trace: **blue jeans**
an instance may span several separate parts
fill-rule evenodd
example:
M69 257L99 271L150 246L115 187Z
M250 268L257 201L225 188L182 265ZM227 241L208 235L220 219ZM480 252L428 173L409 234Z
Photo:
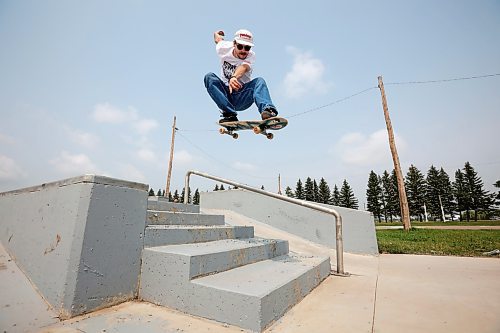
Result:
M234 89L232 94L229 93L229 87L225 85L223 81L214 73L208 73L204 79L205 86L210 96L222 112L224 116L236 115L238 111L242 111L248 109L254 102L258 108L259 113L268 108L276 109L272 102L265 80L261 78L256 78L245 84L243 86L239 91L234 91Z

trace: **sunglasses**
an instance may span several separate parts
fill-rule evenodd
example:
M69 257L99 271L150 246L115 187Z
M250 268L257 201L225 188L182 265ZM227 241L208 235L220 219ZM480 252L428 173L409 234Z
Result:
M244 49L246 51L250 51L251 47L252 46L246 45L236 44L237 49L240 50Z

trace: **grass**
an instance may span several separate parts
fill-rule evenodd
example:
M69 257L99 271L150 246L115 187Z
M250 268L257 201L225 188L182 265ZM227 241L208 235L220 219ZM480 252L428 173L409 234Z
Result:
M377 230L376 232L378 243L380 253L403 254L416 254L439 255L462 256L485 256L482 254L496 249L500 249L500 230L446 230L424 229L413 229L409 233L399 229L393 230Z

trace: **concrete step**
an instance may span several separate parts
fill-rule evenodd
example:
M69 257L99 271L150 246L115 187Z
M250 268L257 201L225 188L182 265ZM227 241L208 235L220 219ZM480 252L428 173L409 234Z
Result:
M181 277L189 271L189 265L177 259L155 253L146 248L143 258L143 272L139 298L157 304L172 307L191 314L235 325L256 332L260 332L281 316L290 308L297 303L330 274L330 265L329 258L309 257L293 255L284 255L256 262L219 273L203 276L190 280Z
M198 205L178 203L169 202L168 200L161 197L160 198L156 197L148 197L148 209L151 210L178 212L199 213L200 211L200 206Z
M177 213L164 211L154 210L148 210L147 215L147 224L150 225L154 224L165 225L224 225L224 215L212 215L195 213L179 212Z
M193 280L192 283L205 288L204 297L197 298L203 305L199 307L197 315L232 324L255 331L260 332L282 316L285 312L299 302L313 289L331 273L330 261L328 257L309 257L293 255L287 255L255 263L217 274L203 277ZM209 304L216 304L215 308ZM221 300L217 304L216 300Z
M144 247L150 247L166 245L186 244L215 241L226 239L235 239L250 238L254 237L254 231L253 227L245 226L200 226L178 225L150 225L145 228L144 243Z
M183 274L188 281L196 277L221 272L252 263L276 257L288 253L288 242L281 240L274 240L254 238L248 239L230 239L201 243L160 246L147 248L143 249L143 274L148 261L156 261L171 262L177 264L182 262L183 271L174 273L178 276Z

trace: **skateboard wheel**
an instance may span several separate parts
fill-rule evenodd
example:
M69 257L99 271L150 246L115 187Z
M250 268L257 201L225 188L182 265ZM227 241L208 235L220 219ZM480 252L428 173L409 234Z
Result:
M269 140L273 139L274 136L273 133L267 133L266 136L268 140L269 138Z
M225 134L226 132L227 131L223 128L220 128L219 131L220 134Z
M261 128L257 126L258 127L254 127L253 130L253 131L255 134L259 134L263 131L262 130Z
M238 139L239 135L237 133L233 133L232 135L233 139Z

